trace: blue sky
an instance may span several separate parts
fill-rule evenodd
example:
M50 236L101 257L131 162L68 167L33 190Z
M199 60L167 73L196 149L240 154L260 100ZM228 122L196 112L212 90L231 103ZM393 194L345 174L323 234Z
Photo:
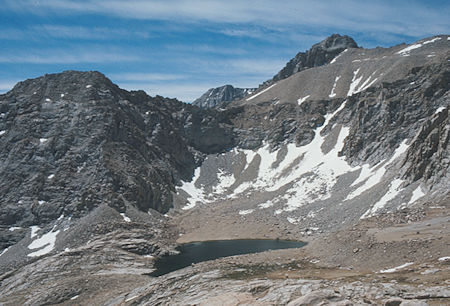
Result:
M450 33L450 1L414 1L398 0L394 1L330 0L317 1L269 0L155 0L151 1L125 0L2 0L0 7L0 93L12 88L17 81L66 70L99 70L121 87L128 89L142 89L151 95L159 94L190 102L212 87L229 84L239 87L255 87L278 72L297 52L309 49L311 45L334 33L351 35L362 47L390 46L404 42L410 43L425 37Z

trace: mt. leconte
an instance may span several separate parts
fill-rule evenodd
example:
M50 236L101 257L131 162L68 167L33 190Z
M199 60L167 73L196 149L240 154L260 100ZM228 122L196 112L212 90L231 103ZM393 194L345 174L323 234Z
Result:
M122 90L99 72L66 71L20 82L10 91L0 96L0 270L0 305L73 303L92 304L212 304L220 300L243 299L249 303L288 304L316 292L321 302L378 303L393 297L443 299L450 297L449 290L427 278L445 279L446 256L450 255L447 219L450 200L450 117L450 36L442 35L388 48L362 49L350 37L334 34L305 52L298 53L283 69L257 89L235 88L229 85L209 90L191 105L159 96L151 97L142 91ZM176 252L176 243L239 238L278 238L310 241L301 251L288 251L219 260L219 264L202 263L156 279L147 277L157 257ZM412 274L406 284L384 280L375 272L407 263ZM419 289L412 279L419 279L429 284ZM330 274L316 280L317 271ZM437 271L422 274L431 267ZM295 274L296 268L307 274Z

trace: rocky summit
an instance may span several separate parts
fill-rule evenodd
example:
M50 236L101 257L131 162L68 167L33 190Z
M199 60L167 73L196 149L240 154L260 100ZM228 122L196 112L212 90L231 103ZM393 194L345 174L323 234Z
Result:
M276 75L257 89L240 89L228 85L208 91L192 105L175 100L121 89L99 72L66 71L20 82L0 98L0 305L242 305L441 305L449 303L450 243L449 213L450 209L450 122L450 36L442 35L423 39L413 44L371 49L360 48L351 37L334 34L305 52L300 52ZM288 239L308 242L306 247L227 257L200 263L157 277L152 276L157 258L178 253L179 243L233 239Z
M255 88L236 88L231 85L225 85L220 87L210 89L199 98L195 100L192 104L198 106L202 108L212 108L222 106L232 101L237 99L241 99L250 94L257 89Z

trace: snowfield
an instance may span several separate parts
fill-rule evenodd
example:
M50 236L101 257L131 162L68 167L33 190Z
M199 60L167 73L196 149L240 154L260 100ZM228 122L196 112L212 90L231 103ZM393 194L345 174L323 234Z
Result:
M323 201L331 198L339 178L343 175L353 173L359 173L349 185L347 193L341 201L351 201L363 195L367 191L377 186L381 186L389 167L408 150L407 139L403 140L391 157L374 165L365 164L357 166L352 166L346 161L345 156L338 156L344 146L345 140L350 133L350 128L339 124L330 126L335 132L336 137L334 146L325 153L323 148L328 136L320 135L338 113L345 108L346 100L334 112L326 115L324 124L315 130L315 136L309 144L298 147L293 143L285 144L285 153L281 153L282 148L273 151L268 143L256 150L235 149L221 155L228 154L231 159L240 156L244 159L244 164L239 173L234 173L229 169L218 167L216 173L218 182L209 188L196 183L202 175L202 166L196 169L191 182L184 182L178 190L178 194L187 193L186 202L181 209L188 210L193 208L198 204L209 204L229 199L243 200L259 193L269 193L274 194L270 199L256 203L254 206L239 210L240 216L252 213L257 209L274 209L275 216L285 212L291 223L299 222L289 212L295 211L305 205L319 201ZM385 186L384 193L379 195L360 218L366 218L375 214L383 209L403 191L402 187L403 181L395 178ZM354 72L354 84L350 91L356 91L362 87L366 87L374 81L370 77L359 86L362 76L358 78L359 69ZM424 195L419 188L412 192L410 204ZM250 177L248 171L253 173ZM242 174L246 179L241 178ZM312 218L315 216L306 216Z

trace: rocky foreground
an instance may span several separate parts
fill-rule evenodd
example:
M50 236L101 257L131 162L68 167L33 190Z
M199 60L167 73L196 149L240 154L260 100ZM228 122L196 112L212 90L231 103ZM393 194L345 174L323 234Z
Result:
M166 247L163 239L155 240L147 227L135 222L110 222L109 229L102 226L95 226L88 243L36 261L1 276L2 295L0 301L4 305L35 305L40 304L87 305L267 305L446 305L449 300L450 250L449 207L437 206L415 210L407 210L366 220L360 224L343 230L338 233L321 237L308 238L309 243L305 248L273 251L224 258L194 265L156 278L149 276L155 257L146 254L168 254L174 250ZM241 238L252 238L252 234L243 232ZM173 240L178 235L174 232L172 238L166 237L166 242ZM177 227L168 227L165 232L176 231ZM169 223L176 221L176 217L167 217Z

